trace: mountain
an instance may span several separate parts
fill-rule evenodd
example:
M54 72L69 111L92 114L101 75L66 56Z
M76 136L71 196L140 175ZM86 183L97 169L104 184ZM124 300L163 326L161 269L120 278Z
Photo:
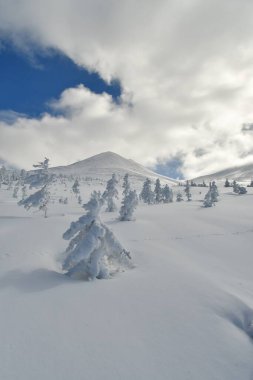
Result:
M168 177L160 175L150 170L130 159L127 159L115 153L111 152L105 152L66 166L62 166L51 168L50 171L58 175L64 175L69 176L71 175L83 177L89 177L89 178L106 180L111 177L112 173L114 173L120 177L123 177L127 172L131 178L132 176L137 180L143 180L148 177L153 181L158 178L164 183L172 184L176 184L177 181Z
M224 180L227 178L228 180L247 181L251 181L253 178L253 164L246 164L248 165L244 165L230 168L207 175L195 178L194 181L199 182L203 181L203 180L207 182L213 180Z

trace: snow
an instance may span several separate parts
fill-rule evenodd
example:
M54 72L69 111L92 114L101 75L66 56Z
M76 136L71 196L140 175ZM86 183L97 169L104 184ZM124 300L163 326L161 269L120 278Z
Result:
M252 334L253 309L252 250L253 236L252 213L253 188L248 188L248 193L242 196L233 193L231 188L218 187L220 195L215 207L202 208L203 198L209 188L191 188L192 201L175 202L167 204L148 205L141 203L135 213L136 220L123 223L118 220L118 212L108 213L102 212L101 219L111 229L122 245L131 252L135 268L119 274L109 280L75 281L62 274L61 265L67 242L62 239L63 232L84 213L71 189L73 181L67 182L67 188L58 181L53 184L50 191L55 202L49 205L47 220L41 213L19 207L5 185L0 191L0 380L84 380L146 380L150 379L201 380L227 380L250 379L253 373L253 347ZM81 181L80 188L82 198L86 203L92 190L103 190L104 186ZM68 196L68 205L59 204L58 198ZM141 191L137 182L130 185ZM173 187L174 193L181 188Z
M237 181L250 183L253 178L253 163L249 164L248 164L236 167L228 168L221 171L215 173L202 176L194 179L193 181L195 182L201 183L202 181L209 182L215 180L225 181L226 178L230 180L235 180Z
M114 173L120 177L124 176L127 172L131 178L129 179L134 178L136 182L136 180L143 181L147 177L154 181L159 177L163 183L173 184L177 183L177 181L168 177L163 176L156 173L150 170L130 159L126 159L118 154L111 152L104 152L73 164L66 166L56 167L50 169L52 173L66 175L72 175L84 177L88 177L94 180L99 179L102 181L107 181L112 175Z

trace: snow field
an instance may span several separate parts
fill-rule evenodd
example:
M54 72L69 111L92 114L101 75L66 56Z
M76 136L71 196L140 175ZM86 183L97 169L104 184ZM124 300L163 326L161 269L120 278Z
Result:
M239 196L232 193L232 189L219 186L220 200L215 207L205 209L201 207L207 189L191 188L194 200L147 206L141 203L135 213L136 221L118 222L118 212L102 213L102 219L113 232L125 248L131 252L136 267L109 280L98 280L89 282L73 281L62 274L60 261L67 244L61 237L72 221L84 214L74 195L70 193L71 181L67 185L67 190L57 182L54 186L55 203L49 206L47 220L40 213L18 207L11 191L0 188L0 378L4 380L66 380L72 378L78 380L130 380L164 379L187 380L228 380L251 379L253 374L253 349L250 324L253 319L252 245L253 241L252 209L253 189L248 188L248 194ZM81 194L83 201L87 201L91 190L100 188L81 183ZM69 202L66 206L58 203L58 196L69 196Z

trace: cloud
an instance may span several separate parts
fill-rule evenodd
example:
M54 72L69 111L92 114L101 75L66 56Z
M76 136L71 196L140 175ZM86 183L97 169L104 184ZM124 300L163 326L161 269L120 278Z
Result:
M0 121L10 125L14 124L18 119L19 118L26 118L26 116L25 114L16 112L12 110L0 110Z
M253 160L252 154L253 144L252 137L244 133L241 126L248 120L253 120L252 102L253 98L253 82L251 71L253 60L252 44L253 38L251 23L253 12L253 3L247 0L208 0L204 2L199 0L142 0L138 1L66 0L44 0L43 4L29 0L7 2L0 0L0 22L2 33L27 54L35 45L43 49L58 49L82 66L99 72L104 79L119 78L123 91L121 104L114 105L110 96L93 94L82 86L66 90L52 105L55 109L60 109L64 116L44 115L40 120L19 118L10 129L3 121L0 125L0 150L13 162L26 166L46 155L52 157L54 164L68 163L105 150L112 150L149 166L161 161L166 161L179 155L185 158L181 169L185 176L195 176L238 164L243 164ZM27 146L25 158L22 152L21 141Z

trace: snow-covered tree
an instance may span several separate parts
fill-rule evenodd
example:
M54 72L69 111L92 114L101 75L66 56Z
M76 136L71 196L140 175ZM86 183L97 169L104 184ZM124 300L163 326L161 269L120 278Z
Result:
M76 196L77 197L80 192L80 184L77 178L76 178L74 183L72 187L72 190L73 192Z
M33 167L37 169L30 174L25 177L25 183L29 184L31 189L32 188L40 188L48 184L53 181L54 177L54 175L53 174L49 174L48 167L49 169L49 159L45 157L44 161L37 163L39 164L34 164Z
M229 183L228 179L226 179L224 187L230 187L230 181Z
M26 181L30 184L30 188L42 186L42 188L29 196L27 198L23 197L17 204L23 206L28 210L32 207L38 208L40 210L44 212L44 217L47 217L48 206L50 198L49 186L53 179L53 176L48 174L49 159L45 157L44 161L38 163L32 166L38 169L33 173L30 176L26 177ZM23 194L24 196L24 191Z
M5 182L7 173L7 170L4 165L0 168L0 187L1 189L1 185Z
M154 195L155 197L155 203L161 203L162 201L162 190L160 180L158 177L155 183Z
M183 197L181 192L179 191L178 190L176 197L176 201L179 202L183 201Z
M109 180L108 180L105 192L103 193L103 197L107 202L107 207L106 211L108 212L112 212L117 210L116 204L115 203L115 199L118 199L118 191L116 187L118 182L116 178L115 174L113 174L111 179Z
M211 193L211 192L210 188L209 191L206 193L203 204L203 207L212 207L214 204Z
M173 202L173 192L168 185L167 183L163 188L162 191L162 199L164 203L168 203Z
M38 164L34 164L33 167L36 168L41 169L47 171L49 167L49 160L46 156L44 160L44 161L39 162Z
M123 186L123 193L122 191L123 196L125 196L129 193L130 189L129 175L130 174L126 173L123 179L123 183L122 188Z
M233 184L233 192L235 193L239 193L239 185L234 179Z
M9 176L8 179L8 185L7 190L11 190L13 186L13 180L11 176Z
M22 188L22 199L24 199L27 195L27 189L25 185L23 185Z
M185 189L184 190L186 195L187 201L191 201L192 199L192 194L191 196L189 181L187 180Z
M49 193L47 185L44 185L42 189L19 201L18 204L24 206L26 210L28 210L32 207L37 208L42 211L44 212L44 216L46 219L47 215L48 205L50 198L50 193Z
M122 201L122 205L120 211L120 220L123 221L129 221L133 220L133 214L138 204L138 198L137 194L135 190L129 190L129 191L124 197Z
M212 201L213 202L218 202L218 197L219 195L217 186L215 182L216 181L212 181L210 184L210 190Z
M148 178L146 178L145 182L144 182L142 190L140 194L140 198L142 199L144 203L151 204L155 203L154 202L154 193L151 188L151 180Z
M13 198L17 198L18 196L19 187L18 183L17 183L14 188L13 193Z
M106 225L101 221L99 216L101 208L104 203L104 199L101 194L94 191L91 195L89 202L83 206L87 213L79 218L79 220L71 223L70 228L63 234L63 238L67 240L71 240L66 251L66 257L63 263L63 270L66 271L66 274L74 278L83 280L108 278L115 273L123 269L131 266L131 258L130 253L126 251Z

